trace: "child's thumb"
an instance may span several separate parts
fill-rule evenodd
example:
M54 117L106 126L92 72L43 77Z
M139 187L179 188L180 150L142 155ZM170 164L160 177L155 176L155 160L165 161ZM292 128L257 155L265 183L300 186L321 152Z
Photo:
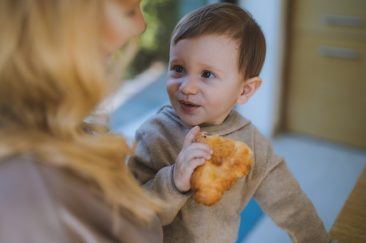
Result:
M198 126L193 127L188 133L187 133L183 143L183 147L185 147L193 143L195 139L195 138L200 131L200 127Z

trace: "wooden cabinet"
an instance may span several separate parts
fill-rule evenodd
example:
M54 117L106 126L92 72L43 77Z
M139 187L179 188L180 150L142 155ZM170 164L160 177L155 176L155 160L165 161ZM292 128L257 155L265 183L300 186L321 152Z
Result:
M285 108L285 125L287 130L358 146L366 148L366 5L366 1L362 0L293 0L290 7L290 29L287 66L287 74Z
M346 201L340 213L337 217L335 222L331 229L330 233L332 238L336 240L340 243L343 242L366 242L366 210L364 209L366 204L366 166L362 172L356 183L350 195Z

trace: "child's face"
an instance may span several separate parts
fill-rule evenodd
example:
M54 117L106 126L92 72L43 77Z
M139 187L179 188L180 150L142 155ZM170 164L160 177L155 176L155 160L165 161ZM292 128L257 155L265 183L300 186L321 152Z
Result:
M222 123L235 105L243 92L244 86L244 75L238 69L238 58L239 52L237 43L228 37L221 35L206 35L189 39L180 40L176 45L171 45L167 86L167 91L172 105L175 110L184 123L191 126L198 125L214 125Z

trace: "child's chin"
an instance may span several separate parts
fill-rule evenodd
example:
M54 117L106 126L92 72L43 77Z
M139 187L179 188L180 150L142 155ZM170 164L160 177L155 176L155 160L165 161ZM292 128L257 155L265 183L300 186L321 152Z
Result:
M201 125L202 123L196 120L192 119L185 119L184 117L180 117L183 122L185 125L190 127L197 126Z

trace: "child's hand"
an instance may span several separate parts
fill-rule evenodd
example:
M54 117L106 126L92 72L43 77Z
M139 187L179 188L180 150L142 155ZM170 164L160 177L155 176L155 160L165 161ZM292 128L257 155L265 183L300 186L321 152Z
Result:
M181 151L178 156L175 166L173 177L174 182L177 189L183 192L189 191L191 187L190 183L190 179L193 172L195 168L203 164L207 160L211 158L212 151L207 144L199 143L193 143L194 139L201 129L197 126L189 131L186 136L184 140L183 147Z

